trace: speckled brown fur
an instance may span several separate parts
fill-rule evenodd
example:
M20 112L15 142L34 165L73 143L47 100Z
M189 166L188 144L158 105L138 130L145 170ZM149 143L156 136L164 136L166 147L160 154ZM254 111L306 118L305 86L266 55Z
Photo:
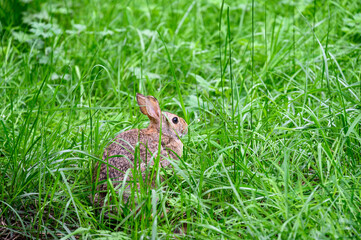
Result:
M170 163L167 158L178 160L177 155L182 157L183 145L179 138L186 134L188 126L185 120L169 112L161 112L158 101L154 97L137 94L137 101L142 113L148 116L150 123L147 129L133 129L119 134L105 150L103 156L103 161L108 162L110 166L106 164L100 164L99 182L106 180L108 176L111 179L114 186L121 184L124 179L125 173L127 170L134 167L134 150L139 143L138 157L136 158L137 166L135 167L140 168L142 174L146 170L147 166L152 166L157 156L159 139L160 125L162 121L162 132L160 154L160 167L168 167ZM106 194L107 184L103 183L96 188L100 190L99 195L96 196L95 201L102 201ZM130 173L126 181L132 180L132 173ZM127 201L129 196L125 193L124 201ZM98 172L99 165L97 163L95 174ZM174 117L178 119L177 123L173 122ZM113 157L115 155L123 155L121 156ZM94 175L94 180L96 179Z

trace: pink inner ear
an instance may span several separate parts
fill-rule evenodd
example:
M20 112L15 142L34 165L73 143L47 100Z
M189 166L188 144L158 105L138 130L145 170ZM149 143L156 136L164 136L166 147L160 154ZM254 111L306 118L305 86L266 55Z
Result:
M160 109L158 101L154 98L148 97L147 102L147 111L149 116L155 119L159 120L160 116Z

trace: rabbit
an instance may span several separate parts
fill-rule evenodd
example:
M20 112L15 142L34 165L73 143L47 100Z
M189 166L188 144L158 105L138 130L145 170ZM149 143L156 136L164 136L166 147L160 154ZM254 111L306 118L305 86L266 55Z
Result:
M110 178L114 187L122 183L124 179L126 171L131 168L136 167L142 172L143 180L145 176L144 172L149 166L153 166L158 153L159 134L161 130L161 141L159 167L167 168L170 164L167 158L175 160L182 156L183 148L183 144L180 138L188 133L188 126L185 120L169 112L161 112L158 100L152 96L147 96L137 93L136 97L141 113L148 116L150 123L148 127L144 129L132 129L119 134L105 150L102 159L110 165L107 168L107 164L101 163L99 169L99 162L95 168L95 174L99 173L99 182L105 182L96 188L101 191L95 197L95 202L105 197L107 188L106 179ZM134 150L139 142L139 146L138 155L140 159L136 159L137 166L134 166ZM128 202L129 194L125 193L123 197L124 202ZM128 182L132 180L132 173L130 172L127 178ZM115 155L123 155L121 156L111 157ZM162 127L160 130L160 123L162 123ZM127 189L131 188L128 185Z

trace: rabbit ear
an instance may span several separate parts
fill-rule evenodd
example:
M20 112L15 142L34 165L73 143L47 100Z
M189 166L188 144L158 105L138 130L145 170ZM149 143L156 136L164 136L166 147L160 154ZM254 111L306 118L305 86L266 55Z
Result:
M146 97L144 95L137 93L136 96L138 105L139 105L141 111L144 115L148 115L146 107Z
M160 118L161 113L159 104L157 100L157 99L152 96L145 96L141 94L137 93L137 100L138 104L140 107L141 112L146 115L151 119L158 121Z
M147 113L148 117L151 117L157 120L161 119L160 118L161 112L158 100L152 96L147 96L147 106L146 106L148 114Z

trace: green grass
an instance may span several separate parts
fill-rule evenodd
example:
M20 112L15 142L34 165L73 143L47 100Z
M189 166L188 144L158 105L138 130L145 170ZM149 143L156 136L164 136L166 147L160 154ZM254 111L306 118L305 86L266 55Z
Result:
M109 238L122 239L155 238L214 239L336 239L361 238L361 60L361 1L318 1L219 1L120 1L94 0L68 1L54 0L46 2L35 0L28 3L0 0L0 38L0 237L6 239L23 238L76 239ZM105 208L94 207L89 198L96 190L91 178L95 163L99 161L105 147L117 133L133 128L146 126L147 118L141 114L135 100L136 91L159 98L162 109L178 114L188 120L189 133L184 139L184 151L182 159L173 163L174 173L165 172L167 180L154 189L143 183L137 206L124 206L114 194L110 201L117 204L115 213L107 219ZM173 233L183 223L188 223L186 236Z

